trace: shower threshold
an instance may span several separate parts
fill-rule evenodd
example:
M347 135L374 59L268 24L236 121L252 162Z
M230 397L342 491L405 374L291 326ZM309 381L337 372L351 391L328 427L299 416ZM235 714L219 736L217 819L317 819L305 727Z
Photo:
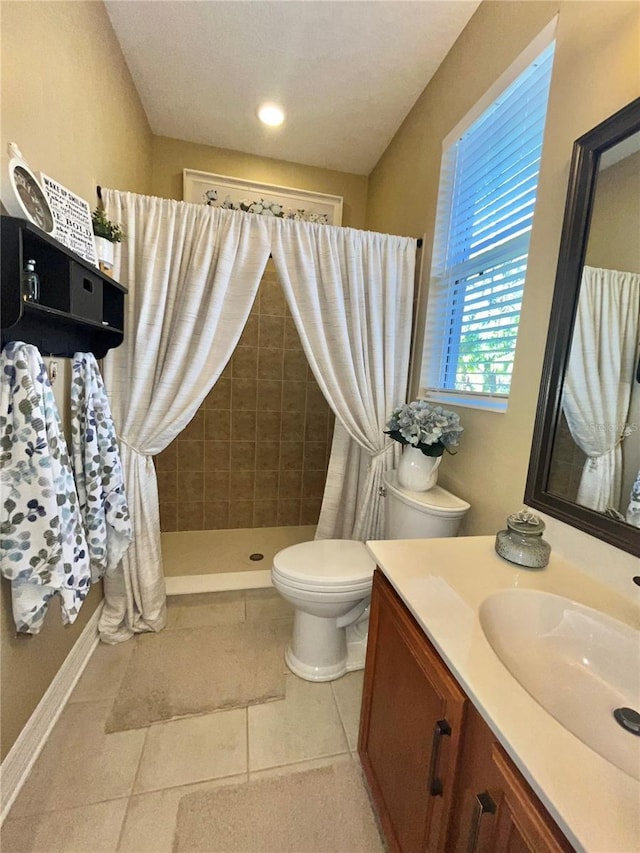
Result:
M287 546L314 539L316 525L303 526L227 529L161 533L161 542L167 594L171 595L266 587L271 586L270 573L274 555ZM255 560L255 554L263 554L262 560Z

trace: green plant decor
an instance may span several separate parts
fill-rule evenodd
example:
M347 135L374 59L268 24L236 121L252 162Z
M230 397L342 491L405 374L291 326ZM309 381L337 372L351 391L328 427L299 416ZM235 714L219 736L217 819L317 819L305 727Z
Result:
M92 213L92 223L94 235L105 239L110 242L115 243L121 242L123 236L123 232L121 226L113 223L107 218L106 213L103 207L97 207Z

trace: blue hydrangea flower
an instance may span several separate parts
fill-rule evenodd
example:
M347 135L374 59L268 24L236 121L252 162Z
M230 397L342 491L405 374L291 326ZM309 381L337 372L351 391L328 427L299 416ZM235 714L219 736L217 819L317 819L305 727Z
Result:
M438 406L433 406L421 399L400 406L394 409L386 425L386 433L402 444L408 444L421 450L426 456L441 456L445 450L450 453L459 445L460 435L463 431L458 414Z

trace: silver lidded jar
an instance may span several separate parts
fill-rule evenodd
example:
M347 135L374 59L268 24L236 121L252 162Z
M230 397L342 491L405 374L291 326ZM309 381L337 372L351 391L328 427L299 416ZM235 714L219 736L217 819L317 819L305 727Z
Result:
M544 522L530 511L523 509L518 513L511 515L507 518L507 529L499 531L496 536L495 549L498 554L510 562L525 567L537 569L543 568L548 564L551 550L550 545L541 537L545 527Z

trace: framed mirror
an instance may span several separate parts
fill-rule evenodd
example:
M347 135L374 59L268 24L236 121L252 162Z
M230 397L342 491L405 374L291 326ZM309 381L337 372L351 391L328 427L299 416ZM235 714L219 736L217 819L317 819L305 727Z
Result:
M578 139L574 144L549 330L524 500L528 505L640 557L640 97Z

